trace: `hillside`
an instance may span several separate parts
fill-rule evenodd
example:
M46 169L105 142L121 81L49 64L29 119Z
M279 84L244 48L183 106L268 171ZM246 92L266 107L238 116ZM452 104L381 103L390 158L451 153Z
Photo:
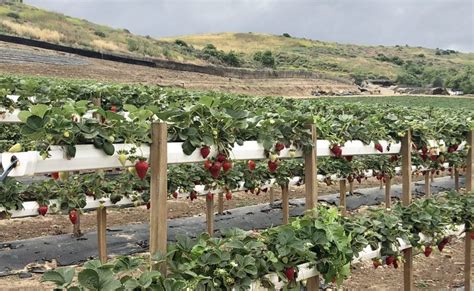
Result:
M155 39L149 36L140 36L132 34L126 29L116 29L79 19L17 3L9 3L0 5L0 32L72 46L107 52L150 57L197 64L209 64L238 67L313 71L360 81L372 78L387 78L402 84L417 86L431 85L452 87L474 93L474 53L461 53L450 50L430 49L402 45L393 47L341 44L283 36L254 33L227 33L184 36L173 38Z

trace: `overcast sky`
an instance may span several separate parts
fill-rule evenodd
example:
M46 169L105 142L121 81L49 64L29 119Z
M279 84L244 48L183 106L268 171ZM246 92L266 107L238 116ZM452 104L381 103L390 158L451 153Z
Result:
M295 36L327 41L346 43L379 45L404 45L451 49L474 53L474 0L468 0L24 0L29 4L118 28L126 28L137 34L159 37L216 32L263 32L277 34L287 32Z

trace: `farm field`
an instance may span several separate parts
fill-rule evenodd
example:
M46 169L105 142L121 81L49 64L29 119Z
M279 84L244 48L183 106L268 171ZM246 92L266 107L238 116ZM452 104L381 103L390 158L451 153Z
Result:
M474 96L470 97L466 96L462 98L458 98L451 96L401 96L395 95L397 96L362 96L340 97L320 97L321 99L330 100L334 102L349 103L379 104L383 106L389 106L393 105L397 106L418 107L428 107L464 109L474 110Z
M474 128L474 110L470 107L454 108L448 104L426 107L415 103L384 106L368 102L350 103L318 98L308 99L270 98L212 92L196 92L151 86L101 83L77 80L3 76L0 80L2 98L0 124L0 149L3 167L10 175L0 183L0 204L4 217L14 219L12 223L0 223L11 236L4 236L2 240L33 238L37 236L66 233L73 229L73 236L81 238L83 231L94 230L94 213L98 239L98 257L104 264L107 260L106 226L117 226L127 214L131 223L147 223L146 207L150 216L149 251L154 254L152 260L128 256L116 258L103 267L98 260L86 262L76 275L74 268L62 267L46 272L43 279L61 286L96 288L102 284L113 289L123 286L153 286L167 290L188 288L199 289L259 288L258 284L293 288L303 284L313 284L317 277L327 284L350 284L352 266L359 256L376 267L400 269L415 258L410 251L429 257L434 248L441 250L465 232L467 242L471 239L474 196L460 194L459 173L466 175L466 191L472 191L472 132ZM246 232L237 230L217 232L222 237L210 238L215 229L215 212L223 213L226 208L265 202L272 191L281 201L282 224ZM346 197L351 185L360 182L365 186L403 184L398 193L402 204L389 199L395 194L386 189L384 206L349 216ZM193 241L187 236L175 236L176 242L167 242L167 218L204 213L207 232ZM453 173L457 192L445 189L432 197L412 199L411 179L422 180L428 185L432 176L444 176ZM311 210L303 216L290 219L290 198L304 197L306 208ZM317 194L338 191L337 208L316 204ZM451 286L459 284L459 269L453 269L453 281L443 279L436 283L419 280L418 285ZM55 226L29 231L37 221L61 219ZM171 274L166 278L158 271L149 271L157 263ZM106 211L110 206L138 207L134 210ZM35 175L43 178L32 181L14 179ZM6 258L15 254L13 249L2 253ZM352 276L354 287L364 283ZM463 225L468 231L458 230L457 225ZM166 258L162 257L167 247L169 252ZM104 220L108 212L110 225ZM31 219L26 216L46 216Z

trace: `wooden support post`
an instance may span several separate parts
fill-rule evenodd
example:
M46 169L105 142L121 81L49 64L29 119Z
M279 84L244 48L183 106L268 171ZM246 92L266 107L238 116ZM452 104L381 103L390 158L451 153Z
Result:
M459 169L457 168L454 169L455 190L458 191L460 190L459 173Z
M283 224L288 224L289 222L289 188L287 183L286 185L285 185L281 187L282 195L281 203L282 203L283 222Z
M152 124L152 142L150 148L151 180L150 187L150 238L149 242L150 246L150 253L152 256L158 253L163 256L166 255L167 249L167 127L166 123L158 123L156 122ZM153 264L152 269L161 271L163 275L166 275L166 264Z
M391 177L387 176L386 178L385 187L385 207L387 208L391 208Z
M454 179L454 169L452 166L450 173L451 180L452 179Z
M317 139L316 128L314 124L307 125L310 130L312 139L313 149L309 152L304 154L305 172L305 206L306 210L312 209L316 206L318 198L317 170Z
M273 205L275 200L274 193L274 188L272 185L269 190L269 194L270 198L269 197L270 202L269 202L272 207Z
M213 236L214 232L214 198L212 193L212 198L206 197L206 219L207 231L210 236Z
M468 135L467 139L467 143L470 147L467 157L467 168L465 176L466 190L466 195L473 195L471 191L474 191L474 147L474 130L471 130ZM473 231L472 229L466 232L465 239L465 262L464 266L465 270L464 290L472 290L472 242L471 235Z
M431 197L431 183L430 176L432 176L431 173L431 171L427 170L429 171L425 171L425 176L424 174L425 180L424 189L426 199Z
M339 182L340 186L340 200L339 207L341 211L342 215L346 215L346 210L347 212L346 205L346 181L345 179L341 179Z
M434 180L436 172L432 173L431 174L431 170L429 176L430 174L430 181L433 182L434 182Z
M353 180L349 182L349 192L351 195L354 194L354 182Z
M218 214L222 215L224 212L224 194L225 193L221 192L219 193L218 194Z
M305 209L308 210L315 208L318 200L318 194L317 171L317 137L316 128L314 124L310 124L308 127L311 133L313 149L309 152L304 154L305 172ZM316 276L307 279L306 290L311 291L315 291L319 290L320 280L320 276Z
M411 155L412 149L411 134L411 130L408 130L406 134L403 138L401 147L402 169L402 202L404 206L408 206L412 201L412 189L411 185L412 179ZM407 291L413 290L413 259L412 248L407 248L409 249L404 250L404 290Z
M380 189L383 189L384 187L383 179L380 179Z
M107 252L106 231L107 222L106 224L107 213L107 209L104 206L100 207L96 210L97 214L97 228L98 244L98 248L99 258L101 262L101 263L105 264L107 261Z

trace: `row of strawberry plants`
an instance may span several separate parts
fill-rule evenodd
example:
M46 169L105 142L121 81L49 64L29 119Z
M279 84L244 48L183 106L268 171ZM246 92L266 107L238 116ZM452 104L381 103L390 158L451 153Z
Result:
M0 81L0 88L4 107L11 109L15 106L25 111L20 115L26 123L22 128L26 148L46 151L49 145L57 144L66 146L70 155L74 156L74 145L85 143L93 143L108 153L113 152L112 142L149 143L149 124L151 120L160 119L169 123L169 135L171 141L183 141L183 152L188 153L199 147L214 145L221 151L229 150L233 144L252 139L260 141L269 152L274 143L291 144L296 147L308 147L308 135L301 125L310 122L316 123L318 138L330 140L336 156L341 154L338 146L349 140L361 140L365 143L373 142L377 144L379 140L399 141L409 127L413 130L413 139L419 150L427 146L430 139L444 139L449 147L459 145L473 124L473 111L420 108L389 107L355 104L346 104L317 100L304 100L277 98L259 98L219 93L196 93L137 85L119 85L69 81L3 77ZM100 123L84 116L87 110L92 110L102 117ZM97 108L92 105L92 98L101 98L102 108ZM17 93L20 97L15 103L5 96ZM124 111L129 112L130 120L119 114Z
M152 262L162 262L166 260L168 272L166 279L157 271L150 271L149 261L140 256L117 258L111 262L102 265L99 261L90 261L76 274L75 269L70 267L59 268L45 273L42 280L55 283L59 287L74 290L97 289L120 289L151 288L158 290L226 290L247 290L254 281L260 280L264 286L271 287L265 276L270 273L277 273L280 279L285 282L288 288L298 287L298 266L304 263L308 263L316 268L326 282L334 282L340 285L350 274L350 264L368 244L374 250L380 248L380 257L373 259L374 268L384 264L398 268L401 258L400 237L429 257L435 245L441 252L451 238L447 234L453 225L465 224L469 230L474 222L474 196L450 192L429 199L417 200L409 206L396 205L392 210L374 209L349 217L341 217L336 208L320 206L309 212L303 217L294 219L290 224L259 231L246 232L238 229L233 229L223 232L222 238L212 238L205 233L195 240L185 237L178 237L177 242L169 245L166 256L156 255L152 257Z
M118 175L108 175L104 172L93 173L78 175L70 175L66 173L52 173L51 178L25 185L10 178L0 185L0 207L7 211L21 210L23 201L36 201L41 207L40 214L45 214L50 206L58 210L69 211L73 209L82 209L86 204L86 195L96 199L109 198L113 205L125 197L140 204L149 202L149 174L147 170L148 166L146 162L137 161L136 165ZM185 164L169 166L168 183L169 198L176 198L179 193L188 193L191 201L197 198L198 194L194 189L198 185L204 186L204 190L214 192L218 190L225 192L227 199L231 199L233 190L241 186L258 195L261 191L266 192L267 188L266 183L273 179L277 185L286 185L292 177L301 177L300 183L304 184L304 163L301 159L280 160L276 159L272 161L252 161L232 162L223 160L219 162L224 166L216 172L213 168L218 161L212 162L207 160L202 164ZM350 182L366 179L366 173L372 171L374 176L379 179L392 178L395 174L395 168L400 165L397 156L362 156L356 157L334 158L319 158L317 172L324 177L324 183L331 184L334 176L341 179L346 179ZM464 151L455 153L442 153L438 158L444 154L451 156L461 156L465 162ZM53 206L49 201L53 199L60 199ZM436 171L446 170L442 168Z

